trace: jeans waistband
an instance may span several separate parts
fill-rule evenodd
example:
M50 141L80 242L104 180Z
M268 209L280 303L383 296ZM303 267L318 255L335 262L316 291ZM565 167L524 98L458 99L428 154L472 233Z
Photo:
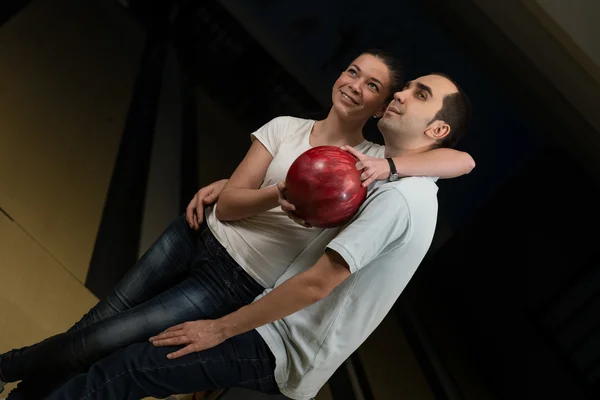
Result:
M207 250L212 256L221 260L221 266L225 269L230 269L238 275L242 275L255 290L259 290L262 292L265 288L261 285L250 275L239 264L229 253L213 234L205 220L200 227L200 238Z

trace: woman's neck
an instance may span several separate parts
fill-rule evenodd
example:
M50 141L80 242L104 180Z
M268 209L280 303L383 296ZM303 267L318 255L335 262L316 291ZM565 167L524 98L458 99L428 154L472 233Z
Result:
M361 143L365 140L362 131L366 121L350 121L341 119L332 107L332 109L324 120L315 122L311 135L310 142L312 146L327 145L339 146L344 145L355 146Z

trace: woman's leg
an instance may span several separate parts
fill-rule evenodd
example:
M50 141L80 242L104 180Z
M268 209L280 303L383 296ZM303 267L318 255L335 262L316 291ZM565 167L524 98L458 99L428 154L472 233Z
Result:
M20 350L14 350L2 356L0 363L0 370L5 380L10 382L23 379L31 379L33 383L35 377L50 377L56 380L74 373L84 372L96 361L132 343L143 341L167 328L186 321L207 318L217 318L227 314L251 302L264 290L237 265L207 230L203 232L198 243L198 252L193 262L192 274L184 281L142 304L79 330L55 336L39 344Z
M175 393L190 393L195 391L234 387L242 387L273 394L279 391L274 377L275 359L265 342L256 331L251 331L232 338L213 348L172 360L167 359L166 355L175 349L171 347L154 347L149 343L137 343L129 346L94 364L87 373L76 376L49 396L46 400L103 400L107 399L136 400L149 396L164 398ZM9 400L22 400L10 396Z
M178 216L167 228L157 240L120 281L106 298L101 300L72 327L67 332L73 332L129 309L144 302L180 282L189 275L191 265L196 249L197 241L203 230L208 230L207 224L202 224L199 231L192 229L187 223L184 216ZM36 382L20 382L19 387L25 389L29 386L35 387L45 381L46 376L36 377ZM3 378L2 371L0 367L0 384ZM23 352L28 348L23 348L19 350ZM0 354L0 366L2 363Z
M191 263L201 231L208 228L205 224L201 225L200 231L196 231L190 227L183 216L178 216L167 228L157 240L117 284L108 296L98 303L73 326L66 332L72 332L136 306L140 304L180 282L189 275Z

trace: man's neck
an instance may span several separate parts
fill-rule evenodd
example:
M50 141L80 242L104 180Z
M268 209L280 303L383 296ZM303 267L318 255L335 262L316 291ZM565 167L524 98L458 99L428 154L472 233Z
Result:
M415 147L405 146L406 147L398 146L393 146L386 143L385 146L385 157L400 157L415 154L423 153L430 150L432 146L428 145L419 147Z

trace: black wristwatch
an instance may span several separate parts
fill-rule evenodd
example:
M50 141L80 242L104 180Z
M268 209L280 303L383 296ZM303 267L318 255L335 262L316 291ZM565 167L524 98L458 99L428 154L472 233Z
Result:
M392 158L386 158L389 164L390 168L390 175L388 179L391 182L397 181L399 178L395 165Z

